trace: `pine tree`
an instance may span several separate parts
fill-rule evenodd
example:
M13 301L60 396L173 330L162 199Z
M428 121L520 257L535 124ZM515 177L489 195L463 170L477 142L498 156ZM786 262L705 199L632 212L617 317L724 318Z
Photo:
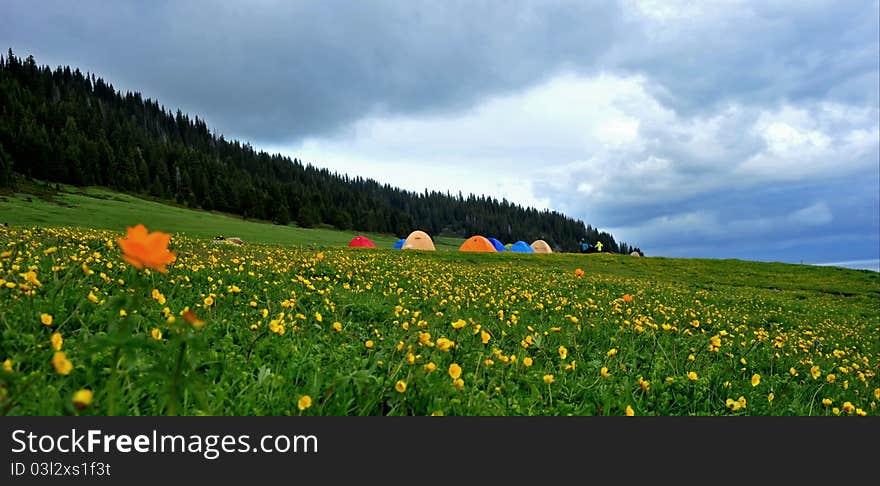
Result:
M11 158L3 148L2 144L0 144L0 188L14 188L13 164Z

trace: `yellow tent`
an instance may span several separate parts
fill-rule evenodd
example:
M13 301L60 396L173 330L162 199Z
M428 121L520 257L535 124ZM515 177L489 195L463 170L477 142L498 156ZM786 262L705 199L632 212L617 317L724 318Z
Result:
M459 251L474 252L497 252L497 251L493 244L486 238L479 235L475 235L465 241L460 247Z
M530 245L535 252L536 253L552 253L552 250L548 244L543 240L540 239L535 241Z
M422 231L416 230L411 233L406 239L403 244L402 249L430 250L431 251L435 250L433 242L429 235Z

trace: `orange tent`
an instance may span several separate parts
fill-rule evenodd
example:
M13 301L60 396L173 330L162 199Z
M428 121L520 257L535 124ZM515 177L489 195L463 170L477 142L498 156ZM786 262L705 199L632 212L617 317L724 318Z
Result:
M475 235L468 239L460 246L459 250L469 252L497 252L493 244L486 238L479 235Z
M401 249L407 249L428 250L433 251L435 248L432 240L428 234L422 231L416 230L411 233L406 239Z
M543 240L540 239L535 241L530 245L536 253L553 253L549 245Z
M370 239L364 236L357 236L352 239L348 246L351 247L368 247L375 248L376 246Z

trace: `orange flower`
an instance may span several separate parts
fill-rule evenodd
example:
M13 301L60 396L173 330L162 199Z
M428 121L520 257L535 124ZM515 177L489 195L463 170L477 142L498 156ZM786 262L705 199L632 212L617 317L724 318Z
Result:
M626 302L630 302L634 299L633 298L630 294L626 294L623 296L623 300Z
M197 328L201 328L205 326L205 322L199 319L195 313L190 310L186 310L183 314L183 318L189 323Z
M582 269L578 268L574 271L575 276L578 277L583 277L583 276L585 273Z
M175 255L166 248L172 235L160 232L148 233L147 228L141 224L136 225L127 229L127 237L117 239L118 243L124 254L122 256L124 260L139 269L147 267L163 273L167 272L165 265L176 260Z

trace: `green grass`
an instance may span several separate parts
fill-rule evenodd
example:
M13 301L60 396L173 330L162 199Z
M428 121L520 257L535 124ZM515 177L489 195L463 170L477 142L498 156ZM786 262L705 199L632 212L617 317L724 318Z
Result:
M394 237L385 237L385 249L348 249L349 233L284 227L166 206L97 189L86 194L59 194L55 203L21 195L0 202L0 218L13 224L0 232L0 414L15 415L545 415L621 415L630 407L637 415L880 415L880 273L863 270L728 260L677 259L599 254L487 254L391 250ZM115 241L135 221L172 234L171 249L178 257L165 273L139 271L124 264ZM209 239L217 233L243 237L249 244L241 247L211 245ZM77 409L71 399L81 389L94 391L90 405ZM205 326L191 325L183 316L191 309ZM461 366L460 384L453 381L452 364ZM313 401L307 409L297 406L304 395Z
M215 212L188 209L94 187L80 189L70 186L63 186L60 192L42 193L43 197L32 194L20 194L0 196L0 221L13 225L36 225L48 227L69 226L124 231L126 227L141 223L150 229L182 234L201 239L211 239L218 235L241 238L247 243L261 243L286 246L333 245L347 245L355 235L363 234L371 239L377 246L391 248L398 238L391 235L318 228L300 228L293 225L278 225L266 222L245 220L239 217ZM464 239L440 236L434 241L437 249L457 249Z

